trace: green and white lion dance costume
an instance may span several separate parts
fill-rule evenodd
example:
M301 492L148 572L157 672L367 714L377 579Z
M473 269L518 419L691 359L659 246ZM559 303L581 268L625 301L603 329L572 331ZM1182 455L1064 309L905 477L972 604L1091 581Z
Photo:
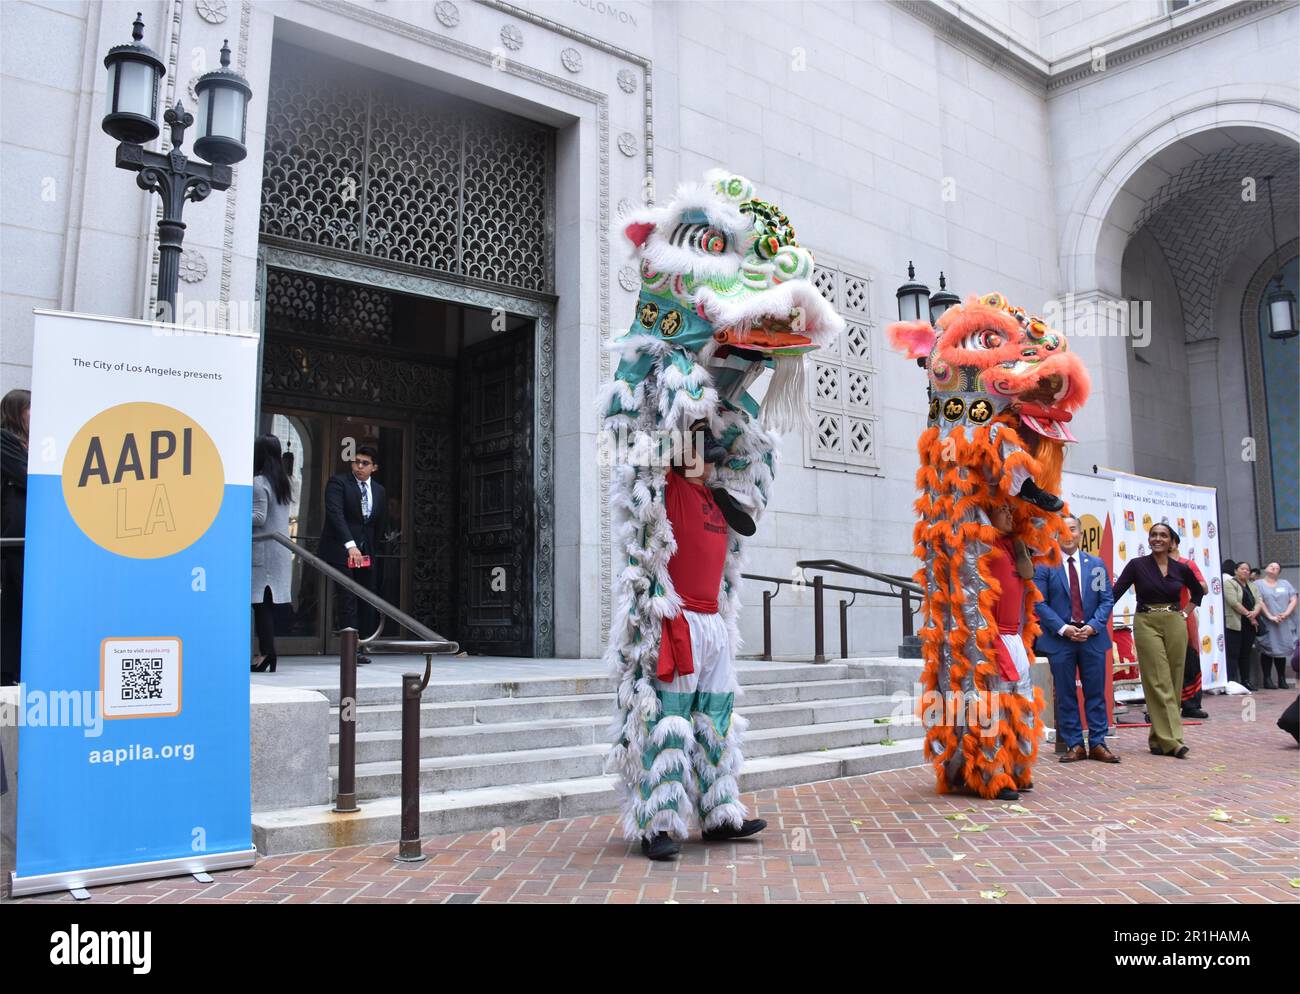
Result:
M613 381L602 389L599 400L605 444L614 447L610 479L615 571L613 615L606 658L617 680L618 714L606 768L621 774L625 831L629 839L665 832L685 839L694 809L704 830L740 825L746 815L737 784L745 719L733 714L734 674L727 692L674 694L655 680L663 622L683 609L666 568L677 547L664 505L665 484L674 441L702 420L727 452L709 485L724 488L757 519L770 498L780 434L806 419L804 355L835 340L844 323L813 284L814 261L779 208L755 198L752 184L743 177L715 169L700 183L681 185L669 205L644 209L625 219L625 232L640 263L642 284L630 329L610 343L621 358ZM730 637L732 666L740 641L737 625L742 567L741 536L730 530L718 608ZM761 405L745 392L767 368L774 369Z

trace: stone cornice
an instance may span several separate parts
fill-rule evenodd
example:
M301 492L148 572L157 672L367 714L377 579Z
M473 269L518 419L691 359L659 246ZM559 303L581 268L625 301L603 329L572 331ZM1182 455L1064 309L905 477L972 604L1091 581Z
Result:
M1094 48L1105 49L1106 72L1238 21L1296 8L1300 0L1240 0L1236 2L1195 5L1105 38L1086 48L1051 62L951 0L891 0L893 5L908 12L951 41L994 66L1004 70L1036 90L1047 93L1085 80L1097 74L1092 65Z
M941 4L925 0L891 0L893 5L909 13L929 26L939 34L998 68L1003 68L1033 89L1045 91L1049 80L1048 63L1003 33L997 32L967 11L952 4Z
M1145 57L1166 48L1182 44L1196 37L1216 30L1233 22L1260 15L1267 15L1298 6L1295 0L1280 2L1273 0L1241 0L1235 3L1207 9L1198 17L1192 13L1203 9L1197 6L1186 8L1177 15L1168 16L1100 41L1094 46L1053 62L1047 89L1055 90L1083 80L1093 75L1092 60L1093 47L1104 49L1107 70ZM1171 26L1152 35L1151 29L1163 23Z

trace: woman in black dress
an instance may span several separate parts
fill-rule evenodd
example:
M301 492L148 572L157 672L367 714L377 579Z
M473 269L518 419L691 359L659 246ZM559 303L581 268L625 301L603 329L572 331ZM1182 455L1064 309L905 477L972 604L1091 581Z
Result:
M1188 754L1181 717L1181 693L1187 641L1187 611L1179 608L1182 589L1187 588L1193 604L1199 606L1203 595L1201 584L1189 568L1169 555L1171 547L1177 540L1177 533L1165 522L1151 526L1148 536L1150 554L1131 560L1119 576L1113 591L1116 603L1131 586L1136 593L1137 609L1134 624L1134 638L1146 705L1150 718L1149 746L1152 753L1183 758Z

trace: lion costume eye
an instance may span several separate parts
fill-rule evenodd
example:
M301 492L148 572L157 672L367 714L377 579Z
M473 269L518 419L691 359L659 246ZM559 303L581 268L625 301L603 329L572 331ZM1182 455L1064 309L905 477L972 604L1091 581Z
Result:
M726 233L708 224L688 223L678 225L674 230L670 240L674 245L693 249L711 255L721 255L727 251L728 242Z

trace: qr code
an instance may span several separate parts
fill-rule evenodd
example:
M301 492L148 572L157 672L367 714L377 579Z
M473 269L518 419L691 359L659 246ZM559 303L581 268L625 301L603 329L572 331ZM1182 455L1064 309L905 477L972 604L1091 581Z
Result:
M161 700L163 696L162 689L163 659L159 657L126 657L121 660L122 666L122 676L121 699L135 701Z

